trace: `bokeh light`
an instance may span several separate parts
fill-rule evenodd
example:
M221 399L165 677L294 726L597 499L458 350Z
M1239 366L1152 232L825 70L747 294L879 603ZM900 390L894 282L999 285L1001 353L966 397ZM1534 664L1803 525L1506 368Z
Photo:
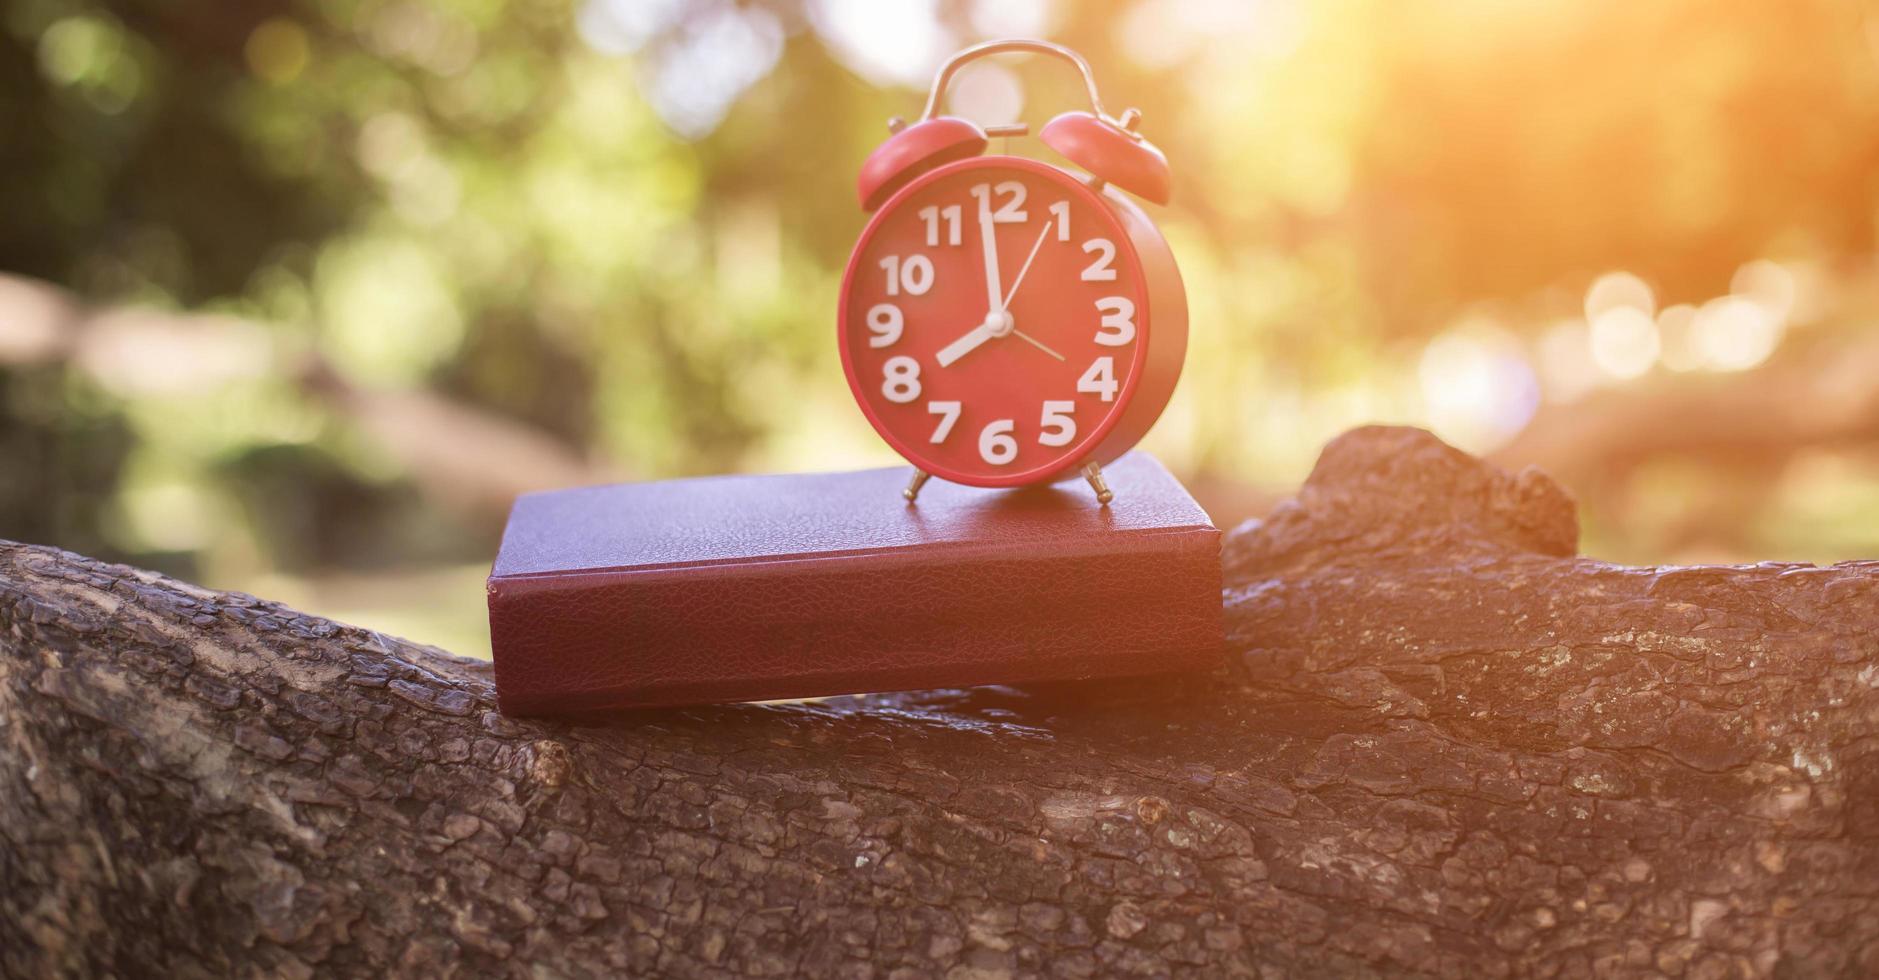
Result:
M1477 316L1455 326L1430 341L1418 362L1418 376L1431 428L1450 443L1475 452L1490 452L1516 433L1529 421L1539 402L1539 385L1517 338L1501 324Z
M1649 316L1655 312L1655 296L1649 285L1636 275L1626 272L1611 272L1596 278L1587 291L1584 304L1584 314L1588 322L1594 322L1606 314L1625 309L1635 310Z
M1657 316L1657 326L1662 347L1661 363L1670 371L1685 372L1699 369L1705 366L1704 358L1696 347L1696 334L1697 308L1686 302L1665 307Z
M949 86L947 109L950 113L990 125L1012 121L1019 118L1024 106L1024 94L1022 82L1012 70L995 62L983 61L969 65L959 73Z
M1600 313L1590 321L1590 342L1593 361L1613 379L1626 380L1636 378L1649 371L1656 362L1661 346L1657 325L1648 310L1630 306L1615 306Z
M1588 326L1583 319L1575 316L1558 319L1543 331L1537 345L1540 368L1549 399L1556 403L1569 404L1606 381L1603 370L1593 359Z
M1756 304L1772 322L1785 322L1794 309L1797 287L1794 275L1781 264L1767 259L1756 259L1741 266L1731 278L1730 293Z
M1697 310L1692 327L1692 345L1701 364L1713 370L1724 371L1741 371L1757 366L1771 355L1781 337L1782 322L1760 304L1737 295L1712 299Z
M244 56L251 71L261 78L273 84L286 84L295 80L306 67L310 58L310 46L306 31L298 24L287 18L275 18L263 22L251 32L244 46Z

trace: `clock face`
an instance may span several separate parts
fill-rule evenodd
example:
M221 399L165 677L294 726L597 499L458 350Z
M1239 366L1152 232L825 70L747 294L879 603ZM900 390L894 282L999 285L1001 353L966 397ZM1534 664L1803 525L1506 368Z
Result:
M1063 170L1023 158L981 156L945 166L915 181L888 202L865 230L847 267L839 326L843 362L851 388L876 430L915 466L950 481L982 486L1015 486L1056 478L1086 458L1114 425L1134 391L1148 337L1148 292L1136 250L1119 220L1097 193Z

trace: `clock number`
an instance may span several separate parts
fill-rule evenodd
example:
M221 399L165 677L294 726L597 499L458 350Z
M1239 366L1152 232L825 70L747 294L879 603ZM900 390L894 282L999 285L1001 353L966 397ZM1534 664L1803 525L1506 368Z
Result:
M881 303L870 308L866 318L868 328L876 335L869 338L869 347L878 348L891 346L902 337L904 322L902 311L895 305L890 303Z
M934 444L942 443L949 435L961 414L961 402L956 400L947 401L928 401L927 406L927 413L942 416L928 441Z
M980 210L982 214L990 212L993 223L1022 223L1028 220L1028 213L1020 210L1026 198L1026 187L1020 181L1002 181L996 185L978 184L970 187L970 193L979 199ZM991 211L991 197L995 194L1008 197L995 211Z
M924 295L932 286L934 275L932 263L925 255L916 254L903 259L894 255L884 257L879 264L886 274L886 294L890 296L899 295L902 291L915 296Z
M931 205L919 210L918 215L926 224L926 244L930 247L940 246L940 231L942 219L946 222L947 229L947 245L956 246L961 244L961 219L962 209L960 205L952 205L942 208L936 205Z
M920 365L912 356L900 355L888 359L884 365L883 396L892 402L899 404L911 402L919 396L922 388L919 379Z
M987 424L980 434L978 446L981 458L987 463L993 465L1006 465L1016 458L1018 450L1017 442L1011 434L1016 425L1012 419L1000 419Z
M1111 267L1116 253L1114 244L1106 238L1094 238L1083 243L1082 249L1085 253L1100 252L1096 260L1083 270L1080 277L1082 281L1114 281L1117 277L1116 271Z
M1091 393L1098 394L1103 402L1113 401L1118 387L1114 375L1113 358L1107 355L1096 358L1077 382L1077 391L1081 393Z
M1067 400L1045 400L1042 405L1042 415L1040 424L1044 431L1040 431L1038 438L1039 443L1046 446L1059 447L1067 445L1074 439L1077 431L1072 415L1076 407L1076 402Z
M1135 338L1135 327L1133 320L1135 309L1132 301L1124 297L1105 297L1096 301L1096 308L1103 314L1095 342L1107 346L1125 346Z
M1066 242L1070 237L1069 225L1070 213L1070 207L1068 201L1059 201L1052 204L1049 209L1057 223L1057 241ZM1088 250L1087 243L1084 250Z

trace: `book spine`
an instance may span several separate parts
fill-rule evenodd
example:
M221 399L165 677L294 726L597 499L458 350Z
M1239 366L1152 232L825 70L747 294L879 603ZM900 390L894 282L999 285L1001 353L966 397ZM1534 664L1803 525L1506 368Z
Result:
M491 578L489 603L499 698L504 711L520 714L818 696L873 691L1118 676L1212 666L1221 650L1219 532L1210 527L1130 536L1107 550L1009 553L983 548L951 552L901 552L670 570L648 575L621 569L544 577Z

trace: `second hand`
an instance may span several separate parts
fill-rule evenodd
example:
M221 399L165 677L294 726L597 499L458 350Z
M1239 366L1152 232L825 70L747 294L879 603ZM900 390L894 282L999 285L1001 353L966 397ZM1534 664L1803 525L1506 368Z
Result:
M1008 310L1011 300L1016 294L1044 241L1048 237L1052 224L1047 220L1004 299L1000 308ZM1023 331L1013 327L1012 333L1060 361L1067 361L1064 356Z
M1012 333L1060 361L1067 360L1064 356L1021 330L1014 327Z

